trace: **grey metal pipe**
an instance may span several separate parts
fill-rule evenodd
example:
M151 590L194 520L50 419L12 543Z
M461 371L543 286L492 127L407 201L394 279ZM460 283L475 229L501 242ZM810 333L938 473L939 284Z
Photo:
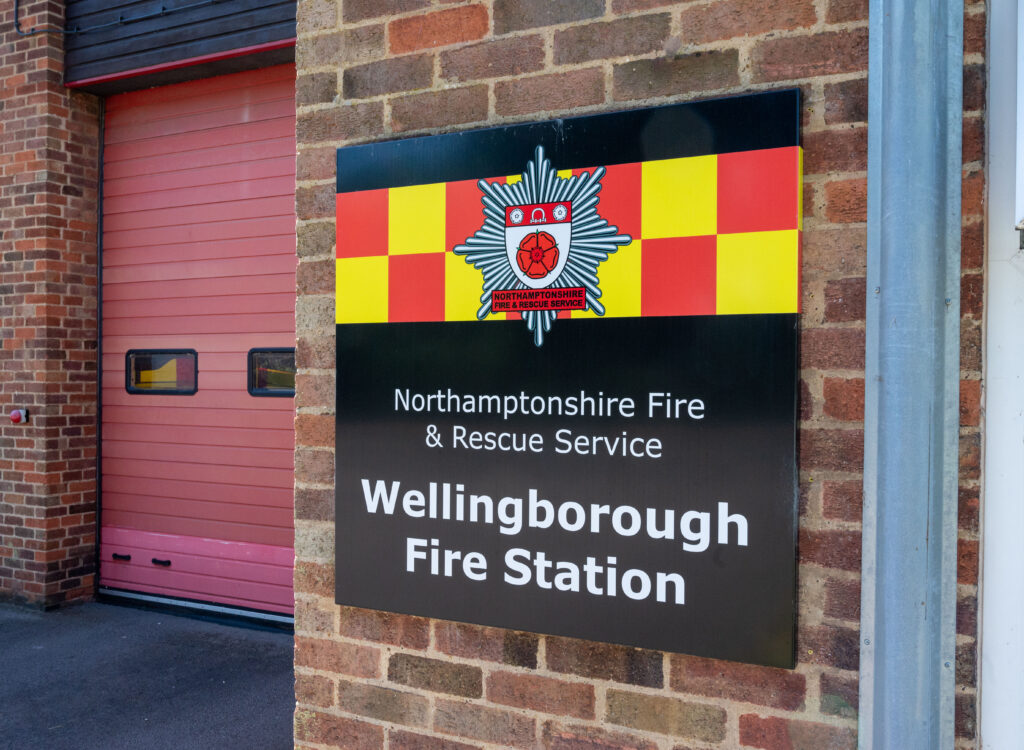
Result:
M936 750L954 745L954 704L958 441L960 225L963 4L952 0L870 0L866 389L859 745L864 749Z

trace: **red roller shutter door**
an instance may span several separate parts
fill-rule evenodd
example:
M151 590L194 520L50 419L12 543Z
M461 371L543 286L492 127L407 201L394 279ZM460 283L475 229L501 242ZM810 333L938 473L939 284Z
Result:
M101 586L285 613L292 612L293 520L293 399L253 397L247 390L247 352L253 348L294 346L295 258L294 170L295 158L294 67L289 65L118 95L106 100L103 200L102 483ZM129 394L125 385L126 351L150 349L194 349L198 356L198 390L192 395Z

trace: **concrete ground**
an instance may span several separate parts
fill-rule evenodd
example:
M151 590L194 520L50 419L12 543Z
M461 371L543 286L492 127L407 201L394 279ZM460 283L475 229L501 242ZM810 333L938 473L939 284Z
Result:
M90 750L274 750L292 748L293 679L291 634L242 628L109 604L91 603L46 613L0 604L0 750L31 748Z

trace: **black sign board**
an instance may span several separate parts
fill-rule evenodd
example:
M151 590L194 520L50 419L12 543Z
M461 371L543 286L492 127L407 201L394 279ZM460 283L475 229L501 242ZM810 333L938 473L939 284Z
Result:
M793 666L795 625L797 314L799 302L800 170L798 92L784 92L345 148L338 150L336 600L341 604L779 666Z

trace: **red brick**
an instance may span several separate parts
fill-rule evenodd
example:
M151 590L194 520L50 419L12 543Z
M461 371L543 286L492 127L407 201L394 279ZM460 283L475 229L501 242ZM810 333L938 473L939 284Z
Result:
M334 177L336 168L336 149L332 147L324 148L307 148L296 155L296 181L302 181L328 180ZM299 256L308 255L308 252L303 253L300 248ZM318 222L322 225L326 222Z
M961 278L961 314L981 319L982 314L984 297L984 279L982 273L974 273L970 274L963 274Z
M495 83L495 110L498 115L508 116L547 111L564 110L594 105L604 102L604 73L599 67L581 70L501 81Z
M393 682L430 691L473 698L482 697L482 671L479 667L402 653L394 653L390 658L388 668L388 679Z
M982 117L971 117L963 119L962 142L962 159L964 163L980 161L984 158L985 140L985 124Z
M856 671L859 663L859 641L857 631L828 625L798 627L797 644L797 658L799 662L815 663L836 667L843 670Z
M822 483L822 513L825 518L850 521L861 521L862 511L863 488L861 481L835 481L827 480Z
M825 216L831 223L843 223L864 222L867 218L867 187L866 178L853 178L855 179L831 181L825 184L826 204Z
M300 414L295 416L295 440L297 444L311 446L334 447L335 441L335 420L333 416L313 414Z
M981 382L977 380L960 380L959 402L960 422L961 426L977 426L980 422L981 388Z
M841 279L827 282L825 289L825 311L824 316L826 322L849 322L864 321L866 316L866 279L862 277Z
M961 635L968 635L976 638L978 632L977 623L977 597L974 595L968 595L960 598L957 603L956 632Z
M337 94L337 76L334 72L303 75L296 79L296 105L300 106L331 102Z
M442 52L440 56L441 75L443 79L466 81L491 78L516 76L537 71L544 67L544 43L542 37L535 35L485 41L474 45L462 46Z
M564 726L549 720L542 728L542 747L546 750L657 750L657 745L649 740L625 733L609 731L591 726Z
M295 601L295 624L297 630L330 636L334 631L334 608L329 606L324 602L302 598Z
M330 67L340 68L352 64L377 59L385 53L385 28L383 24L376 24L347 29L332 33L320 34L306 38L296 49L296 64L298 69Z
M980 529L979 522L980 501L977 489L960 487L958 491L958 528L969 533L978 533Z
M344 637L379 642L407 648L423 650L429 645L429 619L395 613L351 607L340 607L339 634Z
M831 172L852 171L864 171L867 166L867 127L849 127L845 128L814 132L805 134L803 140L805 174L826 174Z
M840 570L859 571L861 555L861 537L860 532L831 530L802 530L799 535L799 558L802 563L809 563Z
M376 18L389 16L421 9L429 5L429 0L346 0L342 5L342 17L345 22L356 22Z
M308 675L300 672L295 674L295 692L297 702L324 707L328 707L334 704L334 694L333 681L325 677L314 675Z
M799 710L804 704L806 687L804 675L789 670L723 661L684 655L673 655L671 659L670 686L676 691L715 698L752 703L788 710Z
M863 71L867 69L868 39L867 28L836 32L825 32L808 35L767 39L758 43L752 52L752 66L755 81L780 81Z
M976 736L977 724L977 719L976 715L977 709L976 695L966 694L957 694L955 698L955 733L957 737L973 740Z
M857 718L859 702L859 684L856 678L844 678L827 673L822 673L820 681L820 705L822 714L833 715L853 719Z
M829 0L826 18L826 23L842 23L854 21L866 21L868 18L868 12L869 0Z
M976 111L984 109L986 92L986 70L983 64L964 65L963 80L963 111Z
M393 20L388 25L391 52L396 55L418 50L477 40L486 35L489 22L487 10L484 5L474 4Z
M314 374L298 373L296 377L296 407L324 407L333 405L335 396L335 378L333 374ZM331 424L322 421L317 424L323 430L334 430L333 417L327 417ZM313 445L303 441L299 441L299 445Z
M958 583L969 585L977 585L979 569L979 543L973 540L959 539L957 549L957 577Z
M961 232L961 265L963 269L980 269L984 264L984 222L978 221L963 225Z
M334 522L334 494L332 489L322 489L296 488L294 496L295 512L296 519Z
M374 648L335 641L302 637L295 637L295 665L324 671L363 677L374 678L380 676L380 652Z
M826 595L823 611L826 616L844 620L859 621L860 613L861 590L859 580L852 580L831 578L826 581L825 591Z
M360 99L386 94L413 91L430 87L433 76L433 57L428 54L417 54L394 58L390 58L348 68L343 72L342 93L345 98ZM326 115L336 117L347 108L339 110L323 110Z
M317 711L298 709L295 714L295 739L329 745L350 750L381 750L384 745L383 731L381 727L347 718Z
M429 736L402 730L392 730L389 734L389 750L481 750L480 745L471 745L438 737Z
M335 227L333 222L316 222L300 224L297 229L297 252L300 257L308 257L322 255L333 254L333 247L335 239ZM336 150L332 148L314 150L318 153L328 152L336 158Z
M318 484L331 484L334 480L334 453L329 451L320 449L308 449L299 447L295 451L295 477L297 481Z
M610 723L646 731L709 742L721 742L725 736L726 713L724 709L714 706L653 695L614 690L609 690L606 697L607 705L606 719Z
M836 369L864 369L864 330L856 328L809 328L801 330L800 343L801 368Z
M486 120L488 113L488 88L485 84L410 95L392 100L392 129L396 132L429 128L439 128L452 125Z
M959 470L961 479L976 479L980 478L980 435L976 434L960 435L959 446Z
M519 30L581 21L603 15L605 10L605 0L573 0L573 2L550 2L550 0L493 0L494 33L500 35Z
M595 719L595 693L592 685L564 681L531 674L524 674L509 672L493 672L488 676L486 686L486 698L490 702L547 713L571 716L583 719Z
M679 0L613 0L612 8L614 13L620 14L643 10L647 10L666 6L676 4Z
M643 59L615 65L613 71L613 98L617 101L625 101L725 89L739 84L739 53L734 49L701 52L668 58Z
M437 650L454 656L495 662L532 669L536 667L539 638L534 634L446 621L435 621L435 646Z
M766 750L856 750L856 731L852 728L772 717L766 718L751 714L744 714L739 717L740 744L744 747L760 748Z
M296 123L296 138L298 143L305 144L329 141L334 142L369 137L383 132L383 105L379 102L367 102L365 103L354 103L342 108L323 109L298 115ZM369 85L360 83L359 86Z
M977 644L972 641L959 643L956 645L955 674L956 685L963 687L975 687L977 682Z
M962 202L961 211L964 216L981 215L984 211L984 190L985 184L983 171L976 171L964 176L962 183Z
M861 472L863 464L863 432L858 430L801 429L799 439L799 459L801 468L805 470L827 470L849 472Z
M556 33L554 37L554 64L567 64L644 54L662 49L669 36L671 19L669 13L639 16L612 21L577 25Z
M813 0L788 0L776 2L762 2L758 0L720 0L714 3L684 8L681 14L682 37L687 44L699 44L738 37L759 35L771 31L791 30L813 26L816 21L816 14Z
M664 682L661 652L566 638L549 637L546 642L547 668L555 672L578 674L582 676L656 688L662 687Z
M866 122L868 111L868 82L866 77L830 84L826 84L824 88L825 98L825 122L830 125L835 124Z
M845 276L864 275L866 271L866 227L845 227L841 229L805 229L803 234L802 253L802 277L806 281L824 278L830 279L836 276Z
M961 369L971 371L980 372L981 368L982 328L980 322L964 318L961 322L960 341L960 363Z
M516 713L474 704L444 700L438 700L435 707L434 722L434 729L439 732L525 750L531 750L535 747L536 729L535 720Z
M964 54L984 54L986 43L986 17L985 13L965 13L963 29Z
M429 710L429 701L426 697L412 693L368 684L340 680L337 685L338 707L343 711L365 717L388 722L416 726L425 726Z
M825 378L823 382L824 407L823 411L825 415L842 421L862 421L864 416L864 380L860 378Z
M318 335L314 336L299 336L296 343L296 365L301 368L324 368L333 367L335 362L335 348L333 339L328 339L324 336Z

